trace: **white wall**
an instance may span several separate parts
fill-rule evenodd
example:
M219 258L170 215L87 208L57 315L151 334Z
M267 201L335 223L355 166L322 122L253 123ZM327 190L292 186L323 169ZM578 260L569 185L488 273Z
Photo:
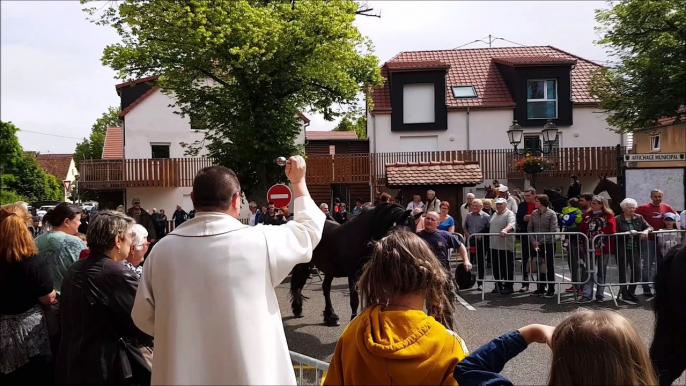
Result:
M153 208L164 209L170 219L177 205L183 205L183 195L189 195L192 190L189 186L182 188L128 188L126 191L126 205L127 209L131 207L131 202L133 198L139 198L141 201L141 207L150 213ZM184 207L183 209L189 212L193 207Z
M152 158L151 143L163 144L170 143L170 158L184 158L184 151L179 142L193 143L198 140L202 140L204 136L203 132L195 133L190 128L190 120L189 116L183 117L174 113L175 109L168 106L176 102L172 99L158 90L144 100L125 116L125 159ZM204 148L200 155L205 155Z
M300 120L299 119L300 125L300 131L295 140L296 145L303 145L304 147L306 140L306 125L304 121Z
M176 205L181 205L186 212L190 212L193 208L192 203L189 198L192 191L192 187L184 187L182 188L128 188L126 191L126 209L132 206L131 202L133 198L139 198L141 201L141 207L150 213L154 207L159 210L164 209L170 221L173 213L176 209ZM249 217L248 199L246 198L242 205L240 218L245 218Z
M78 174L78 170L77 169L73 158L72 157L70 164L65 180L70 181L71 183L68 190L65 189L65 201L68 202L73 202L68 198L70 197L70 193L74 185L76 175ZM58 181L63 184L63 188L64 186L63 180Z
M469 135L467 135L467 111L448 111L448 129L444 131L411 131L391 132L391 114L379 114L368 117L368 130L370 141L370 148L373 153L376 141L376 152L395 152L404 151L403 146L400 142L400 137L419 136L436 136L438 143L438 151L495 149L511 149L507 133L513 119L512 109L478 109L469 111ZM604 114L598 113L598 109L591 107L574 107L574 125L559 128L560 142L560 147L589 147L612 146L619 144L625 144L626 139L621 135L609 130ZM540 134L545 122L541 121L541 127L532 127L524 128L524 134Z

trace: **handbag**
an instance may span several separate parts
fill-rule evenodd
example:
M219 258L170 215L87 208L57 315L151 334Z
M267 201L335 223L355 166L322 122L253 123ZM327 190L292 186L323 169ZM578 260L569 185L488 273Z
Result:
M541 258L537 256L536 257L532 257L529 261L528 266L528 272L532 274L537 273L538 273L539 269L538 271L539 262ZM547 272L547 268L546 264L542 264L541 266L540 273L542 274L546 274Z
M119 357L121 370L120 375L120 380L125 380L133 384L140 385L150 385L151 381L152 359L152 350L145 346L141 348L122 338L119 338Z

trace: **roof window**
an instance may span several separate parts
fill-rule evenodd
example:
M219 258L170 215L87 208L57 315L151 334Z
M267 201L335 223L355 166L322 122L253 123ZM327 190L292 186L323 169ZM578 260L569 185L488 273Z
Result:
M470 86L452 86L452 93L454 98L476 98L477 94L474 86L468 85Z

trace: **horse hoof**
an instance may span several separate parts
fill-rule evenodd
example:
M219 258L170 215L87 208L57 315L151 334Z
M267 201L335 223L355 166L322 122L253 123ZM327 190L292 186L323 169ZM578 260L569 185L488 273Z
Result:
M351 320L352 321L357 315L358 314L352 314L351 317L350 321Z
M339 320L336 318L327 318L329 319L325 320L325 325L328 326L333 327L340 326Z
M293 313L294 317L298 318L302 318L303 316L302 310L293 310Z

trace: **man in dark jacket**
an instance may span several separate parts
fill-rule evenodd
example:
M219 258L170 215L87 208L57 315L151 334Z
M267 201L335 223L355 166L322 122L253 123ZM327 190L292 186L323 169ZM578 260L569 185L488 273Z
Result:
M527 233L529 220L534 209L535 209L534 202L536 195L536 191L534 188L530 188L523 191L524 201L520 203L517 208L516 218L517 222L517 233ZM525 292L529 289L527 272L528 266L528 262L531 256L531 245L527 236L519 237L520 239L522 254L523 282L520 292Z
M133 198L132 203L133 207L129 208L126 214L131 217L139 224L146 228L148 235L148 240L150 243L154 243L156 235L155 225L153 220L150 214L141 207L141 202L139 198Z
M188 214L184 211L180 205L176 205L176 210L173 214L172 219L174 222L176 227L180 226L182 223L188 220Z
M567 196L569 198L578 198L581 194L581 188L582 186L575 175L571 175L571 183L568 189Z

